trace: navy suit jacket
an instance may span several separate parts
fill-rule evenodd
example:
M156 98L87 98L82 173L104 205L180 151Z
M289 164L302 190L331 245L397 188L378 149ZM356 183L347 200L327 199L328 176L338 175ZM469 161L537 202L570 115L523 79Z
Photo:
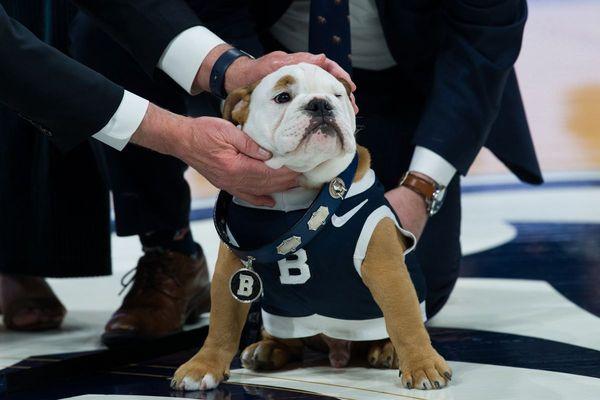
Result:
M429 148L444 157L464 175L468 170L482 146L486 146L514 173L522 180L531 183L542 183L542 177L534 149L513 65L520 52L524 26L527 16L526 0L375 0L388 47L399 66L402 81L411 82L406 94L423 99L417 130L414 135L414 144ZM277 21L289 6L292 0L252 0L248 11L258 32L265 31ZM219 2L221 10L229 9L230 14L236 9L239 17L241 12L240 2L223 0ZM239 31L243 25L234 24Z
M115 112L120 103L124 93L122 88L42 42L20 23L9 16L0 4L0 103L17 112L44 132L60 149L69 150L87 139L105 125ZM181 32L190 27L200 25L198 18L183 0L71 0L88 13L125 48L129 50L148 74L153 74L160 56L170 41Z
M400 81L407 83L404 95L419 105L418 126L414 134L414 144L431 149L449 161L461 174L465 175L481 148L485 145L514 173L522 180L531 183L539 183L543 181L531 137L513 65L519 55L527 12L526 0L375 0L388 47L398 64ZM277 21L291 4L292 0L186 0L205 25L230 42L256 55L262 52L258 39ZM132 52L148 72L153 71L157 51L149 52L155 57L145 57L133 48ZM169 24L176 25L174 21L182 18L174 12ZM160 33L154 35L157 42L165 43L164 37Z

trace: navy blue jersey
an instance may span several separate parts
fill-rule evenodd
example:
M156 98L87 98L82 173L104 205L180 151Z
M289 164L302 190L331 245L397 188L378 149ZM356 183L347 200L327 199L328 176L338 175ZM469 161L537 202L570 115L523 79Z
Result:
M372 340L388 338L382 313L361 277L361 268L371 236L379 221L386 217L393 219L406 239L408 247L406 253L414 248L414 236L402 229L395 214L384 196L384 189L371 169L361 180L353 183L339 208L319 234L303 248L276 263L254 263L254 270L261 275L264 286L264 292L261 301L264 328L272 335L282 338L300 338L322 333L334 338L350 340ZM232 202L229 208L228 228L232 241L245 248L255 248L275 240L289 229L305 213L305 209L285 212L271 209L252 208ZM408 266L424 314L425 285L421 272ZM399 268L404 260L397 260Z

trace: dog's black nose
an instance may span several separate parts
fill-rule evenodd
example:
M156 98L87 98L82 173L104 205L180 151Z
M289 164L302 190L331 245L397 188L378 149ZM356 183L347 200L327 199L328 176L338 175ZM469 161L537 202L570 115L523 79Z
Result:
M317 116L331 116L332 114L333 107L327 100L319 98L314 98L306 104L305 109L309 114Z

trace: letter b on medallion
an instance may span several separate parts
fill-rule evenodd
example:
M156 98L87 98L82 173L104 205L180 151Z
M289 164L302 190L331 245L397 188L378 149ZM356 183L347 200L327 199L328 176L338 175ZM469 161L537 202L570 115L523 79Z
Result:
M262 293L262 281L259 275L252 270L244 268L239 270L234 274L232 276L230 280L230 291L233 297L237 300L244 303L249 303L258 299Z

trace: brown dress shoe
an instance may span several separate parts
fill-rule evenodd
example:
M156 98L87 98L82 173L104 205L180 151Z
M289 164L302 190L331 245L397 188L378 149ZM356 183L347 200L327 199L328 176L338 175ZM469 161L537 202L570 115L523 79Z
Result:
M134 276L130 282L125 283L124 288L133 281L133 285L124 300L121 306L112 316L106 325L101 341L108 346L116 346L163 337L180 331L186 322L191 323L196 321L201 313L208 312L210 308L210 285L206 260L200 248L196 259L176 252L166 251L155 251L146 253L139 261Z
M3 315L3 322L7 329L21 331L39 331L59 328L66 314L66 309L43 278L8 274L0 274L0 311Z

